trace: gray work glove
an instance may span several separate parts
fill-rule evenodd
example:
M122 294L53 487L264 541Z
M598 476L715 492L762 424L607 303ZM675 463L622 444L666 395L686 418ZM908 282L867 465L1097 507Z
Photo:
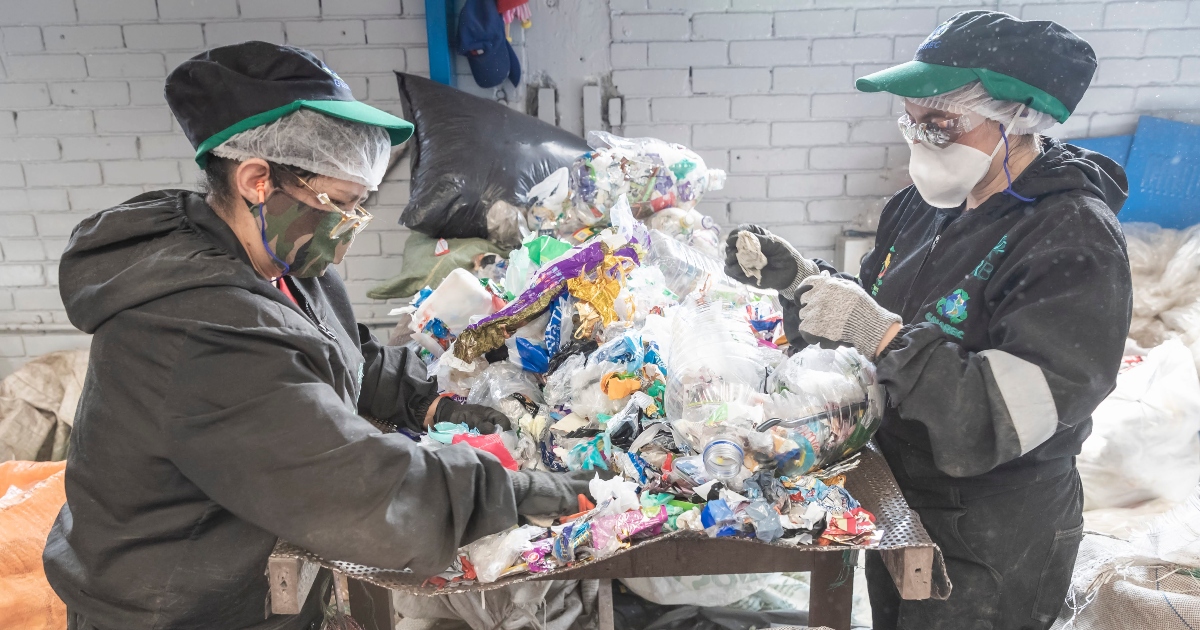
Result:
M796 294L796 298L800 301L800 331L807 339L814 337L825 340L848 343L869 359L875 359L878 348L889 328L893 325L902 322L901 317L883 308L856 283L845 279L821 275L815 275L804 280Z
M540 471L510 471L509 477L513 487L518 514L528 516L561 516L573 514L581 511L578 496L582 494L592 500L589 485L590 480L596 475L597 471L575 471L564 473L559 473Z
M488 434L511 429L511 423L508 417L499 411L487 406L459 403L452 399L443 396L438 402L434 412L433 423L448 422L456 424L465 423L470 427L476 429L482 434Z
M819 269L814 262L805 258L783 239L759 226L751 224L744 224L730 232L727 238L726 247L725 274L746 284L778 290L785 298L792 300L796 290L807 277L819 273ZM762 255L766 257L767 262L760 272L762 280L756 280L745 273L737 259L737 241L739 232L747 231L757 235Z

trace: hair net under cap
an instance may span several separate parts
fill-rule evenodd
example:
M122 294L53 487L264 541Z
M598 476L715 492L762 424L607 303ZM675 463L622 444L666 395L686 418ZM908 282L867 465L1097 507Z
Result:
M376 191L388 167L391 143L387 131L380 127L344 120L306 109L300 109L273 122L238 133L213 149L212 153L223 158L240 161L256 158L304 169L321 175L362 184Z
M961 114L973 112L1006 125L1006 129L1011 124L1010 134L1016 135L1038 133L1047 129L1057 122L1051 115L1038 111L1014 101L999 100L992 97L981 82L977 81L960 88L936 96L916 98L906 98L905 100L919 106L946 112ZM1013 116L1020 114L1014 121Z

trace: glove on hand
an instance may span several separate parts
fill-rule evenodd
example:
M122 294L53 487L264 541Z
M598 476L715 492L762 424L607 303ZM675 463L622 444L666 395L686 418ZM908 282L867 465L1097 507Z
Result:
M434 424L441 422L460 423L466 423L469 427L477 429L481 434L488 434L511 428L511 423L508 417L498 410L485 406L459 403L448 397L444 397L437 401L433 419Z
M513 487L518 514L529 516L559 516L573 514L580 510L578 495L582 494L592 500L588 484L597 472L582 470L563 473L539 471L509 471L509 477Z
M890 327L902 321L899 316L881 307L856 283L841 278L819 275L814 275L803 281L795 297L801 302L799 331L808 336L849 343L865 356L874 360L879 345Z
M819 272L817 265L799 254L789 243L759 226L750 224L743 224L729 234L726 243L726 257L724 271L727 275L744 283L763 288L777 289L786 299L794 300L794 293L804 279ZM761 280L755 280L746 274L737 260L737 244L738 234L747 231L757 235L761 251L767 260L766 266L760 270Z

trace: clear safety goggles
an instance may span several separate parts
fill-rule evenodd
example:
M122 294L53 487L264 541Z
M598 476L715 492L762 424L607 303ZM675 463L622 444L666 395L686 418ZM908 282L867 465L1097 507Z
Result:
M915 123L907 112L900 116L897 122L903 137L910 143L919 142L943 148L956 141L977 126L985 118L970 114L963 114L956 117L933 123Z
M351 231L355 237L374 219L372 215L356 203L349 212L343 210L331 201L327 193L319 192L312 187L303 179L297 177L301 184L315 194L316 197L321 204L340 214L342 218L336 226L330 231L330 238L336 239Z

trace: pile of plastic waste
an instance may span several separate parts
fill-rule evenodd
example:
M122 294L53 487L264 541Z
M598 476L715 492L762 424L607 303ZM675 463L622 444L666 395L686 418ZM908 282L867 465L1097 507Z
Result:
M652 138L623 138L605 132L593 131L586 138L593 150L580 157L568 168L560 168L529 191L526 201L529 206L527 219L529 229L542 234L553 234L573 243L585 241L610 224L612 207L622 198L626 199L634 216L650 228L671 236L710 256L716 256L721 252L720 229L712 219L694 209L705 193L723 188L726 176L724 170L708 168L701 157L686 147Z
M465 425L438 424L416 439L432 450L462 441L497 456L509 469L610 471L590 482L595 506L569 517L514 528L463 547L457 563L432 582L474 580L487 583L519 572L541 573L607 556L638 541L680 530L784 544L873 544L881 534L873 516L844 489L845 473L856 465L852 454L867 443L882 417L882 393L871 363L851 348L824 349L814 346L789 354L776 295L741 284L723 275L718 231L712 254L692 246L685 234L663 232L655 214L635 214L635 207L670 194L682 199L690 188L712 186L712 181L687 179L703 164L679 165L695 156L681 147L641 177L667 183L651 189L635 177L616 187L600 172L610 168L640 169L645 165L612 166L601 149L585 158L582 168L594 178L596 193L583 199L564 197L541 230L529 233L503 266L474 274L459 268L437 287L422 290L401 313L443 394L468 403L488 405L509 416L514 430L480 436ZM580 209L602 213L586 234L564 239L558 222L580 219Z

